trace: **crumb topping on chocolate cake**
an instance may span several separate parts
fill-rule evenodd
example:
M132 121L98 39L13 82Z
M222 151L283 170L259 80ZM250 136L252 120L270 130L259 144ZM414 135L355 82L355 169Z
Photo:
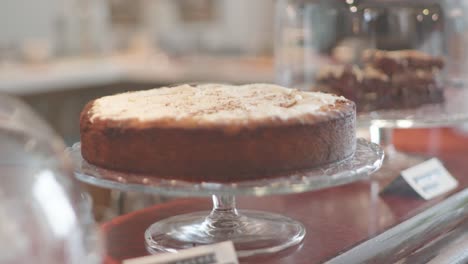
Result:
M355 65L351 66L345 65L330 65L324 67L320 69L317 75L317 80L321 80L332 77L337 79L342 78L343 74L350 73L355 77L357 82L362 82L368 79L375 79L383 81L388 81L389 77L382 72L372 67L366 67L362 69Z
M420 51L414 50L382 51L384 50L365 50L362 57L364 62L390 75L403 72L410 70L422 70L436 73L444 67L444 62L442 58L436 56L432 56L426 53Z
M363 61L370 61L378 59L386 58L394 60L417 60L422 61L440 68L442 67L443 63L442 59L417 50L399 50L395 51L373 50L367 50L363 52Z
M305 92L269 84L254 84L238 86L215 84L206 84L193 86L186 84L174 87L167 87L143 91L119 94L105 97L95 100L90 110L92 123L95 119L108 120L137 120L143 122L149 122L172 127L194 127L218 125L233 125L237 124L248 125L254 125L276 120L307 122L316 117L327 113L326 106L332 105L338 100L345 99L331 94Z

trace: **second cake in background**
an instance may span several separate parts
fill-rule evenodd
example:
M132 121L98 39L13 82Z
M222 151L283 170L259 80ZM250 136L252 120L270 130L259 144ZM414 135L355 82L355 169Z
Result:
M440 103L444 101L444 88L440 79L440 72L444 65L443 60L415 50L385 51L379 50L367 50L362 55L363 67L356 65L331 65L321 68L316 77L318 90L336 93L356 102L358 111L371 111L381 109L400 109L417 107L429 103Z

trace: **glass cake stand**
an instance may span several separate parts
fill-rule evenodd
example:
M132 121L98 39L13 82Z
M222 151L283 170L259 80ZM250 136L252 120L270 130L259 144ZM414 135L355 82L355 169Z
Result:
M155 223L148 228L145 233L145 238L148 251L152 253L161 252L174 252L178 250L195 246L215 243L230 240L234 243L238 256L241 258L278 252L301 243L306 233L304 226L299 222L284 216L267 212L236 209L235 195L247 195L260 196L278 194L296 193L326 188L349 183L366 178L381 166L384 155L383 151L378 145L358 138L355 155L345 160L308 170L291 172L281 175L267 175L273 177L257 180L228 183L190 182L178 180L170 180L147 175L141 175L108 170L89 164L82 158L80 143L74 144L68 151L75 165L75 174L79 180L102 187L116 189L123 191L134 191L175 196L213 196L213 208L211 212L198 212L174 216Z
M427 157L403 153L396 150L393 144L393 129L400 128L427 128L453 125L464 121L468 121L468 89L460 85L446 88L445 93L445 102L440 104L429 104L413 109L375 111L358 115L358 124L361 126L367 126L370 130L370 141L378 144L385 150L385 159L381 169L374 175L374 179L390 179L398 176L402 170L406 169L422 162L428 159Z

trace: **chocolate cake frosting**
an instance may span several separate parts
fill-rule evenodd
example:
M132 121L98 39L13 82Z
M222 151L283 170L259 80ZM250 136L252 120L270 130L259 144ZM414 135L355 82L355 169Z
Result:
M352 155L355 149L355 107L354 103L342 97L323 93L305 92L268 84L256 84L237 86L215 84L183 85L136 92L132 92L103 97L88 103L82 112L80 122L82 156L90 163L106 168L122 171L140 173L150 176L193 181L228 182L273 177L287 171L304 169L344 159Z

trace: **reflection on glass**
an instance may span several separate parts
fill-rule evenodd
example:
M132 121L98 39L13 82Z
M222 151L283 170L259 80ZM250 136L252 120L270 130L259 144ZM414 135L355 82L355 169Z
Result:
M0 253L0 263L5 264L27 263L48 264L63 264L100 263L102 256L102 244L92 216L90 202L80 189L72 174L71 169L66 158L62 141L56 137L52 130L25 105L10 97L0 95L0 241L9 241L3 244Z

